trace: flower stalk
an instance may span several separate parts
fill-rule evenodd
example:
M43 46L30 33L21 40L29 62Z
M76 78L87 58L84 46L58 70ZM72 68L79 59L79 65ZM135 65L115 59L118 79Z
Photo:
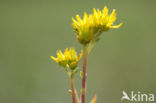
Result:
M72 99L73 103L76 103L76 98L75 95L76 97L75 93L74 80L71 76L70 78L70 81L72 93Z
M83 66L83 70L82 83L81 97L81 103L85 103L85 99L86 89L86 82L87 72L86 74L87 68L87 63L88 57L88 53L86 45L84 45L84 55Z

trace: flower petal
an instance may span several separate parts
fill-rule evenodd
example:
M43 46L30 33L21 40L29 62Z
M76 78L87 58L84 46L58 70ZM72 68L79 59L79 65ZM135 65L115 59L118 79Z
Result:
M52 59L57 62L59 62L56 60L58 59L52 56L50 56L51 58Z
M118 28L122 26L124 24L122 23L121 23L117 25L113 25L109 27L113 29L114 28Z

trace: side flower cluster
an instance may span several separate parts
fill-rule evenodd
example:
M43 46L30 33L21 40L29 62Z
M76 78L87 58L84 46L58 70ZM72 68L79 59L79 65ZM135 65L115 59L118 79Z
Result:
M50 57L55 61L61 66L65 68L71 67L69 68L74 69L77 67L78 63L78 62L82 56L83 54L82 50L81 52L78 56L77 53L74 48L68 48L70 49L66 48L65 52L63 54L61 50L57 51L57 58L56 58L52 56Z
M123 24L121 23L118 25L114 25L114 23L116 20L116 13L114 9L111 14L108 14L108 10L106 6L105 6L103 10L104 11L100 11L98 8L97 11L94 7L93 12L92 14L88 14L85 12L82 20L79 15L76 15L76 20L73 18L72 17L73 22L72 27L73 25L74 32L75 32L78 39L80 43L85 44L89 43L92 39L96 37L99 31L101 34L101 32L109 30L109 29L118 28Z

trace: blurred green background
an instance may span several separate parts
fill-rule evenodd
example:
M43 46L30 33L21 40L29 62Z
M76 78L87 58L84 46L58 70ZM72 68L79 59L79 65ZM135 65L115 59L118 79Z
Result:
M79 53L82 47L78 42L73 32L71 18L78 14L83 15L84 10L91 14L93 8L103 9L105 5L111 10L116 9L117 13L117 20L116 24L123 22L124 24L121 28L109 31L102 34L101 39L96 45L89 56L88 66L87 89L87 94L86 103L90 101L95 93L98 97L97 103L120 103L123 89L130 94L130 91L145 93L151 93L156 94L156 31L155 27L156 23L156 5L156 0L68 0L37 0L0 0L0 103L71 103L71 97L68 93L68 89L70 88L69 79L64 70L58 66L55 62L50 59L50 55L56 56L56 50L60 49L63 50L67 47L75 46ZM81 87L79 74L76 75L76 87L79 88ZM82 61L81 59L80 67L82 67ZM125 99L124 103L129 103Z

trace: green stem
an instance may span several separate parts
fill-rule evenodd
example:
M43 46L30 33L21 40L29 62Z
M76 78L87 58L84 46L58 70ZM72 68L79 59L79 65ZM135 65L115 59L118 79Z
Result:
M88 49L87 48L88 51L88 55L94 46L95 42L96 41L91 41L89 44Z
M87 50L88 50L88 55L92 49L94 46L94 45L97 41L99 36L101 35L102 31L100 30L95 36L95 38L90 42Z

